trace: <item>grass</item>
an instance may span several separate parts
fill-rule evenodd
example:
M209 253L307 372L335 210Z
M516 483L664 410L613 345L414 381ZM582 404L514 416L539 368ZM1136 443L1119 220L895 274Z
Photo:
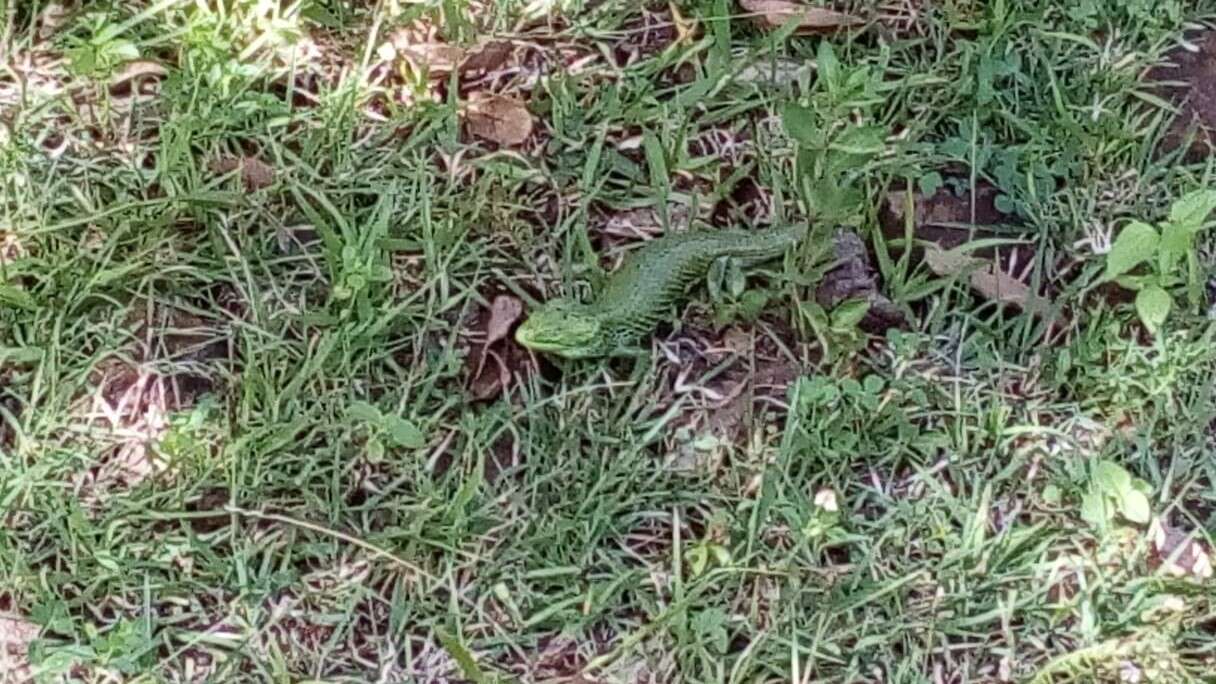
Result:
M558 4L527 24L523 3L266 3L249 0L214 11L192 3L93 2L47 27L46 2L2 3L5 73L0 79L0 502L0 675L83 681L412 681L915 682L1210 681L1215 674L1213 584L1202 568L1216 523L1212 320L1201 305L1178 304L1158 336L1141 326L1130 298L1093 284L1105 264L1100 244L1130 220L1163 221L1175 199L1214 182L1211 160L1185 163L1159 143L1172 118L1145 74L1205 12L1202 2L915 2L847 8L877 20L860 35L805 36L760 29L732 2ZM568 363L529 356L507 337L487 343L488 311L498 295L533 302L592 291L636 239L688 221L723 223L811 220L814 244L749 276L744 292L700 288L642 359ZM993 301L900 248L904 233L931 240L922 223L888 219L890 191L935 192L955 192L949 220L1023 243L997 252L1051 302L1044 317ZM814 297L833 267L830 238L840 226L861 235L904 330L866 331ZM413 42L471 46L488 37L516 42L485 74L431 75L385 61L379 45L405 30ZM468 93L493 90L520 99L536 129L523 146L499 147L462 130ZM132 58L161 65L143 85L114 78ZM982 221L981 188L992 186L1000 221ZM1199 239L1194 258L1211 274L1211 240ZM1135 490L1149 503L1151 520L1137 519ZM1179 574L1158 558L1175 549Z

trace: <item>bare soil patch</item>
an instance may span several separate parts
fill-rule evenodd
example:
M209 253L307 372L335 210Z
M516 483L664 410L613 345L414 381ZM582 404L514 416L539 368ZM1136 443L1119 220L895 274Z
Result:
M1187 144L1183 159L1190 164L1208 157L1216 147L1216 31L1210 30L1188 37L1197 49L1193 52L1181 47L1168 52L1164 63L1150 70L1148 77L1154 83L1161 82L1163 94L1179 108L1179 114L1172 121L1162 141L1161 149L1169 153ZM1194 127L1194 138L1187 142Z

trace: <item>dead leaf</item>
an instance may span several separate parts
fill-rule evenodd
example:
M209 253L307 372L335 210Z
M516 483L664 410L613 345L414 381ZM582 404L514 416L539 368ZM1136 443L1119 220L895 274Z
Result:
M212 170L216 173L223 174L240 169L242 180L247 190L251 191L266 187L272 184L275 178L275 169L259 159L251 157L225 157L215 161L211 166Z
M929 242L925 249L925 262L934 273L943 276L953 276L969 271L969 283L974 290L987 299L998 303L1015 305L1025 310L1039 310L1042 303L1025 283L1000 269L997 265L986 260L970 256L962 252L960 247L950 250L943 250L935 244Z
M783 87L795 82L801 77L810 73L811 69L810 64L791 59L777 58L771 62L766 59L759 60L755 63L746 66L736 74L735 78L737 82L779 87Z
M523 103L512 97L490 94L478 93L466 109L466 124L473 135L503 145L511 146L521 144L531 135L533 128L532 116Z
M117 94L122 91L134 89L136 80L146 78L164 78L168 72L166 68L158 62L150 60L134 60L125 64L111 77L109 87L112 94Z
M1192 534L1188 534L1183 530L1155 520L1149 531L1153 544L1153 560L1155 565L1165 565L1165 573L1178 577L1190 575L1200 579L1208 579L1212 577L1213 572L1210 554L1203 543L1194 539Z
M920 239L933 242L945 249L952 249L970 240L996 238L999 234L991 230L991 226L1014 223L1016 218L998 209L1001 190L991 184L980 181L959 195L946 185L947 179L943 179L943 184L930 194L899 189L888 191L879 216L884 234L891 238L903 238L907 222L911 223L915 236Z
M470 395L477 401L484 401L495 398L510 384L510 372L504 360L492 350L484 347L477 365L477 370L469 386ZM486 360L492 360L493 364L488 364Z
M39 26L37 32L38 40L47 40L52 38L66 23L69 17L69 11L62 3L52 2L45 6L38 19Z
M479 348L474 348L466 361L468 389L475 402L497 398L510 383L512 368L519 368L522 362L518 355L521 350L512 342L498 347L497 351L491 347L496 343L508 338L511 327L523 315L523 304L517 297L503 294L495 297L491 305L489 316L484 325L485 337Z
M631 239L657 237L667 230L681 231L690 227L691 213L688 205L675 202L668 202L667 207L668 227L664 227L659 211L647 207L625 210L603 217L600 229L607 235Z
M518 298L508 295L500 295L494 299L491 309L491 314L486 327L486 337L484 345L488 346L506 337L513 323L521 317L523 310L523 304Z
M489 40L467 51L463 60L459 66L461 72L476 72L489 71L500 67L509 62L515 47L511 42L503 40Z
M1011 304L1024 308L1034 299L1029 287L1019 280L1001 270L995 265L990 265L971 273L970 280L971 286L985 298L1000 303Z
M425 43L396 49L396 55L407 61L412 68L418 71L425 71L429 77L444 77L450 74L464 59L465 51L459 47L438 43Z
M757 21L765 28L774 29L780 28L792 19L798 19L798 27L795 33L825 33L864 23L860 18L841 12L821 7L817 7L786 0L740 0L740 4L746 11L756 14Z
M969 256L956 249L944 250L935 243L928 243L925 247L925 262L934 273L940 276L948 276L957 275L969 269L982 264L982 260Z
M0 265L12 262L27 255L25 248L14 233L7 233L0 230Z
M734 354L742 356L749 354L753 351L754 345L753 333L738 327L732 327L722 335L721 346Z
M464 49L435 40L433 33L421 31L416 26L402 26L391 32L384 43L377 48L377 54L383 61L390 62L399 57L409 62L414 69L424 69L434 76L450 73L464 57Z

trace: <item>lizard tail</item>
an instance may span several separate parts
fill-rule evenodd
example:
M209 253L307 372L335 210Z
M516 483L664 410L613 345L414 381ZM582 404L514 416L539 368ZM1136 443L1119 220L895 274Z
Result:
M798 246L809 232L808 226L804 224L793 224L785 226L755 231L739 231L740 239L736 241L733 255L740 259L747 265L757 264L781 256L787 249Z

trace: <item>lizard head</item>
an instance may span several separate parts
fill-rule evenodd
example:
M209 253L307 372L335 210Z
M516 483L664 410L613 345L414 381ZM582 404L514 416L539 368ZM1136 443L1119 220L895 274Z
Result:
M566 300L556 300L547 303L532 313L516 331L515 338L518 343L532 350L550 353L567 358L584 358L601 355L609 341L601 332L600 322L588 307Z

